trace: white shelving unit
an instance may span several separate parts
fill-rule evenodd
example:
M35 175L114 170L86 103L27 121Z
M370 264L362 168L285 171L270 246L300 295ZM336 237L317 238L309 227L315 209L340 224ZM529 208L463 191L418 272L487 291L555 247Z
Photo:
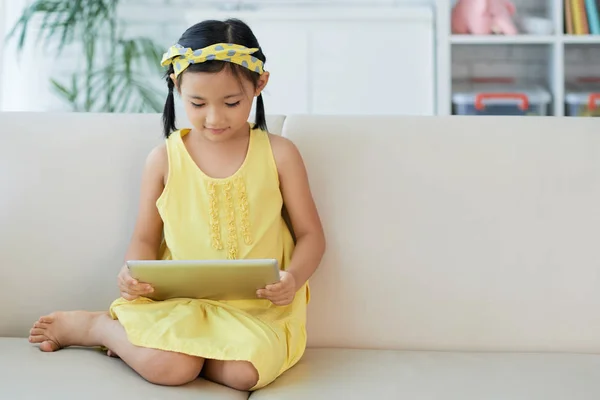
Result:
M552 97L550 114L556 116L565 116L565 86L571 69L580 69L587 60L570 61L569 52L591 51L600 53L600 35L568 35L564 33L564 9L563 0L527 0L515 1L519 13L519 6L525 2L535 5L553 21L554 33L550 35L541 35L521 34L512 36L508 35L453 35L451 31L451 14L454 2L450 0L436 0L437 70L437 115L452 115L452 79L461 71L456 71L456 58L465 53L465 49L472 49L472 54L499 50L511 52L515 49L521 53L537 52L545 55L545 76L541 78ZM595 75L600 76L600 68L596 62L594 66L588 65L589 69L595 70ZM510 56L503 59L497 59L498 63L511 64ZM477 78L477 72L471 71L471 77ZM514 78L521 78L517 74Z

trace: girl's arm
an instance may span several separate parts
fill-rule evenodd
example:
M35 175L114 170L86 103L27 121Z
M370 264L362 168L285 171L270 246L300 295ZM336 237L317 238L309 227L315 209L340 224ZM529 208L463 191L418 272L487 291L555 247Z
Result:
M313 274L321 262L326 246L326 242L322 225L310 188L306 169L301 155L296 146L289 140L280 136L271 135L271 141L274 155L278 170L283 199L291 221L297 241L290 265L285 269L293 276L295 283L295 291L299 290Z
M142 177L138 210L138 213L132 237L125 258L126 260L137 259L156 259L162 238L163 223L156 206L156 202L164 188L165 169L168 168L167 163L167 158L165 145L161 145L152 150L147 158Z
M156 206L156 201L164 189L164 181L168 167L168 163L165 146L163 145L156 148L148 155L142 177L138 213L132 237L125 256L125 260L152 260L157 259L162 236L162 220ZM118 286L122 297L128 300L132 300L139 296L151 292L151 286L135 280L130 276L127 265L123 265L118 275Z

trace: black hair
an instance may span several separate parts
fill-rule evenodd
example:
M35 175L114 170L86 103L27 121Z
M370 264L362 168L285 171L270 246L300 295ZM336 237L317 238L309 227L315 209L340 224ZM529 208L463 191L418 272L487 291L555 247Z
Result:
M187 29L177 43L186 48L199 49L219 43L230 43L244 46L250 48L260 49L252 55L265 63L266 59L254 34L248 25L237 19L229 19L224 21L212 20L203 21ZM213 60L189 65L185 71L177 77L179 84L185 72L200 72L217 73L228 67L233 74L239 80L241 76L251 81L256 86L260 77L258 73L236 64L224 61ZM168 138L173 131L177 129L175 123L175 116L174 93L175 86L170 76L174 71L172 63L165 75L168 88L168 94L163 113L164 136ZM267 130L263 98L261 93L257 99L255 121L256 127Z

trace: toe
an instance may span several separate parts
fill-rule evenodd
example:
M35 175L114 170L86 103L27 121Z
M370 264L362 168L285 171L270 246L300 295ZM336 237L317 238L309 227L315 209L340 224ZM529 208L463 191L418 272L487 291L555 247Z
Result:
M45 352L52 352L58 350L59 348L58 344L55 343L55 342L47 340L46 340L42 342L39 349Z
M44 335L46 329L34 328L30 330L30 335L35 336L40 335Z
M49 324L53 322L54 321L54 317L50 315L51 316L45 316L41 317L38 321L38 323L44 323Z
M48 340L47 339L45 336L41 335L33 335L29 336L29 342L32 343L41 343Z
M106 355L113 358L119 358L119 357L116 353L109 349L106 351Z

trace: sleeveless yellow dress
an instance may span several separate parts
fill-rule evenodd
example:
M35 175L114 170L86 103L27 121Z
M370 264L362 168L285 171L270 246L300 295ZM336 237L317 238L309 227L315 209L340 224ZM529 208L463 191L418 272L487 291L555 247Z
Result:
M282 215L283 198L280 191L278 174L267 131L252 127L245 161L235 174L225 179L210 178L198 167L189 154L181 138L191 130L187 129L173 132L166 141L169 169L166 185L156 204L164 224L164 238L160 256L163 259L211 259L276 258L284 270L288 266L294 247L293 237ZM264 387L298 362L306 348L306 310L310 295L307 282L296 294L294 301L289 306L276 306L266 299L226 301L216 301L193 299L173 299L165 301L153 301L144 297L130 302L120 297L109 306L112 317L119 320L126 332L131 343L138 346L183 353L207 359L226 360L244 360L253 364L259 375L259 381L251 391Z

